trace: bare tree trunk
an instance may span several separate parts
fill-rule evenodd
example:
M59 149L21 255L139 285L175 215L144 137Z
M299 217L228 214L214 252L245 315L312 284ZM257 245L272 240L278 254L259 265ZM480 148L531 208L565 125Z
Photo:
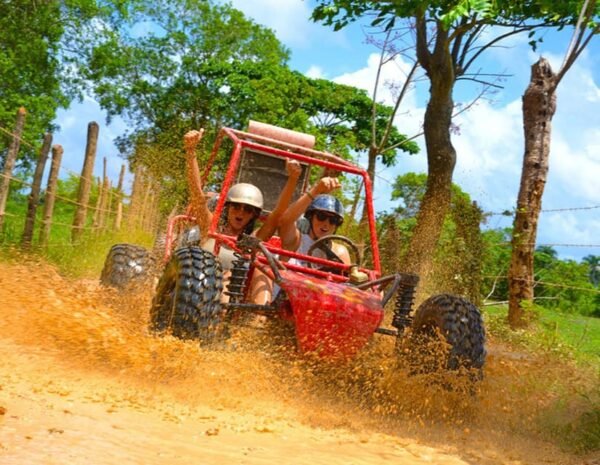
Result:
M428 274L432 267L432 260L441 232L445 217L450 205L452 176L456 161L456 152L451 141L450 130L452 119L453 102L452 93L455 76L452 58L448 51L449 42L447 34L442 27L438 27L436 42L433 52L429 52L425 40L419 36L426 33L426 25L424 19L417 24L417 51L420 63L426 71L431 82L430 97L424 117L424 130L427 153L428 175L425 193L417 217L417 222L409 243L409 247L403 265L403 271L414 273L421 277L420 283L426 284Z
M373 145L369 149L368 155L367 172L371 181L371 186L373 193L375 190L376 161L379 153L379 148ZM366 227L368 220L368 210L366 204L363 207L360 222L361 228Z
M521 179L513 230L511 263L509 273L509 310L508 317L511 327L516 328L525 325L523 302L532 302L534 297L533 286L533 261L539 215L549 164L551 129L551 123L556 107L556 76L547 60L541 58L532 67L530 83L523 97L523 109L525 149Z
M8 149L4 165L3 177L0 181L0 233L2 232L4 223L5 211L7 201L9 192L10 181L12 176L12 172L19 152L21 137L25 121L26 111L24 107L20 107L17 112L14 132L12 140Z
M51 225L57 187L58 178L58 174L62 158L63 150L62 145L54 145L52 148L52 159L50 172L45 196L43 216L43 225L39 235L39 241L42 248L47 246Z
M28 200L28 209L22 239L22 244L23 248L30 249L33 236L40 191L43 174L51 147L53 137L51 133L47 133L45 136L34 174L31 190Z
M90 122L88 126L87 142L86 147L84 163L82 170L77 201L78 203L73 222L72 237L72 242L77 242L82 234L85 223L91 185L93 181L93 171L96 154L98 136L99 132L99 125L95 122Z

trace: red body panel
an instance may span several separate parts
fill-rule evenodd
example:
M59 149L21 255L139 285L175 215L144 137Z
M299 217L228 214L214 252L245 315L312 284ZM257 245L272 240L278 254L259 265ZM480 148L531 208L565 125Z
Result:
M280 286L287 294L291 304L299 348L303 353L314 353L325 358L348 358L353 356L364 347L382 321L384 314L380 298L376 293L360 290L351 286L324 280L288 270L282 270Z

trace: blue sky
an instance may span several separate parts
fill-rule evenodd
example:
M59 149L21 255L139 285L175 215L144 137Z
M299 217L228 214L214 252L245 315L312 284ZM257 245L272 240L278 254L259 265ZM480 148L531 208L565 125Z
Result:
M600 248L589 245L600 245L600 208L572 209L600 206L600 41L598 37L583 54L559 87L557 109L554 119L549 174L543 199L543 210L567 209L541 213L537 243L588 245L584 247L554 246L561 257L578 259L589 254L600 255ZM542 44L536 53L531 51L525 35L504 43L504 47L491 50L479 64L484 72L499 72L512 75L504 83L504 89L480 101L468 111L455 118L461 132L453 137L458 159L454 179L485 211L498 212L514 209L518 192L523 152L521 97L529 80L530 66L542 55L550 60L555 70L559 68L570 39L570 30L560 34L546 33ZM364 29L360 23L338 32L309 20L312 2L300 0L233 0L232 4L257 22L273 29L278 37L291 51L290 67L313 77L321 77L362 88L372 92L379 50L365 43ZM96 120L101 125L95 173L100 174L102 156L108 156L110 177L116 180L122 162L112 141L126 127L119 119L107 127L103 113L91 99L60 112L57 122L62 128L55 136L55 143L61 143L65 149L64 166L78 172L84 147L88 121ZM379 169L376 181L376 205L379 210L390 208L390 182L399 174L409 171L426 172L425 155L421 154L414 156L402 156L394 168ZM426 102L428 84L424 81L406 99L396 123L402 132L411 135L419 131ZM387 80L399 80L406 63L398 62L385 67L384 74ZM473 83L464 83L456 87L455 100L464 102L473 91ZM492 215L488 227L510 227L511 218ZM381 91L380 96L384 100L387 94Z

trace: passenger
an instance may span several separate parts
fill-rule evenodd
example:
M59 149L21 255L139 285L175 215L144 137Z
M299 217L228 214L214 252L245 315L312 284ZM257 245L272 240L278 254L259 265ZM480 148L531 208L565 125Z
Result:
M301 171L300 164L296 161L286 159L286 170L288 174L288 179L281 193L276 206L258 230L254 231L256 221L260 216L263 206L263 194L256 186L246 183L239 183L231 186L227 194L223 219L219 226L219 232L228 235L237 236L242 233L253 234L263 241L267 241L274 234L280 219L291 199ZM203 130L194 130L186 133L184 137L184 145L186 153L186 165L191 197L190 212L196 219L201 231L201 237L206 237L214 215L209 208L202 184L195 152L197 145L203 134ZM235 258L232 251L225 246L221 246L219 256L223 269L229 270ZM212 252L214 248L214 239L207 239L202 244L202 248Z

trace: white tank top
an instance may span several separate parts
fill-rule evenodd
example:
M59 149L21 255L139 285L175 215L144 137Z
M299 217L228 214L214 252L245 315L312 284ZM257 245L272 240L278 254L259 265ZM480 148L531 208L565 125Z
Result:
M232 249L228 247L224 244L221 244L219 250L218 258L224 271L231 270L233 262L236 258ZM214 238L210 238L202 243L201 248L214 254L215 241L216 242Z
M295 252L301 254L306 254L312 245L315 241L307 234L301 234L299 247ZM295 264L303 266L307 266L306 261L294 258L290 258L288 263ZM316 257L316 252L315 255Z

